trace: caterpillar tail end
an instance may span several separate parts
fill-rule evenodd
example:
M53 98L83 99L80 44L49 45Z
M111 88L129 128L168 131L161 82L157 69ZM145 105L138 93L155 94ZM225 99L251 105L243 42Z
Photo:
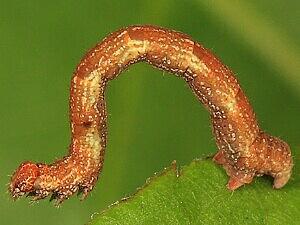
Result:
M292 171L292 167L289 168L289 169L283 172L279 173L275 175L274 174L274 179L273 188L275 189L279 189L286 185L286 184L289 180L291 176Z
M278 138L269 135L265 133L261 133L260 135L250 147L251 157L242 157L238 159L234 162L230 161L230 156L226 155L226 152L222 151L217 152L213 159L217 164L222 165L225 170L227 174L230 178L227 185L227 188L232 191L244 185L245 184L250 184L255 176L268 175L272 176L274 178L273 189L279 189L285 186L289 180L292 174L293 162L289 145L283 141Z

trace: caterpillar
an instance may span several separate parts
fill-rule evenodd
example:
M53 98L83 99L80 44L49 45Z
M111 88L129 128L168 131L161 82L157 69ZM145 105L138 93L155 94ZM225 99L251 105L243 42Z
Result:
M229 177L227 188L233 190L251 182L255 176L269 175L274 178L273 188L281 188L287 183L290 177L293 165L290 148L288 144L278 138L269 135L259 128L255 114L249 102L232 71L207 49L193 40L186 34L150 25L130 26L119 30L109 35L86 54L80 62L71 79L70 96L70 105L71 141L68 155L50 165L28 161L21 164L12 175L9 190L14 200L26 194L37 200L45 198L49 195L59 203L63 202L76 192L81 193L84 199L93 188L103 167L107 136L107 115L105 97L105 90L108 82L118 76L121 72L132 64L143 61L148 63L157 68L171 73L183 78L198 99L210 113L213 130L218 149L213 159L218 164L222 165Z

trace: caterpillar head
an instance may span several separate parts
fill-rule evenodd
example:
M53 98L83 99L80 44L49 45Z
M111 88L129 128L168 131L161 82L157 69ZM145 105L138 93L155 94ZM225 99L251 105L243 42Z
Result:
M13 198L17 198L22 196L26 193L30 193L30 192L34 191L34 184L37 178L39 177L40 173L40 169L38 165L34 163L30 162L23 162L18 168L13 175L11 179L11 182L9 186L9 190Z

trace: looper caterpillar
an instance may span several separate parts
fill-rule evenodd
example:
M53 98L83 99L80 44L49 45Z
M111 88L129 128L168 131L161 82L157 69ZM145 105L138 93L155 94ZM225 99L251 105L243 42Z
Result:
M209 51L186 35L178 32L157 27L147 25L143 26L133 26L122 29L109 35L86 54L78 66L72 77L70 95L70 115L72 138L68 155L50 165L42 163L25 162L21 164L12 177L9 189L13 197L17 198L27 193L36 200L44 198L51 194L59 203L68 198L77 191L82 192L85 198L93 188L103 165L106 142L107 129L106 122L107 117L104 93L107 83L118 76L125 69L132 64L142 61L148 62L155 67L180 76L186 81L199 100L210 112L214 133L218 148L218 153L214 156L214 161L223 166L230 178L227 186L231 191L251 181L255 176L266 174L274 177L274 188L280 188L286 184L290 177L293 164L290 150L288 145L280 139L268 135L259 128L254 112L232 71L225 66Z

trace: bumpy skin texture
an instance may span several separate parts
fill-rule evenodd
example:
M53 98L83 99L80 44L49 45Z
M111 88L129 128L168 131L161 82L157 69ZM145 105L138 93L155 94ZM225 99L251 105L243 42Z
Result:
M182 77L188 84L199 100L209 111L212 119L213 129L219 151L213 159L223 166L230 178L227 186L230 190L234 190L244 184L251 182L254 177L266 174L274 177L274 188L280 188L286 184L290 177L293 164L289 146L278 138L272 137L260 130L252 108L233 73L225 66L209 51L186 35L175 31L147 25L148 26L133 26L122 29L111 34L87 53L81 61L73 75L71 83L70 104L70 114L72 138L69 155L49 165L26 162L20 165L12 177L9 190L15 199L27 193L36 200L44 198L51 194L53 198L59 203L68 198L77 191L82 192L84 197L93 189L103 165L107 134L106 123L107 116L104 93L108 81L113 79L131 64L141 61L145 61L158 68Z

